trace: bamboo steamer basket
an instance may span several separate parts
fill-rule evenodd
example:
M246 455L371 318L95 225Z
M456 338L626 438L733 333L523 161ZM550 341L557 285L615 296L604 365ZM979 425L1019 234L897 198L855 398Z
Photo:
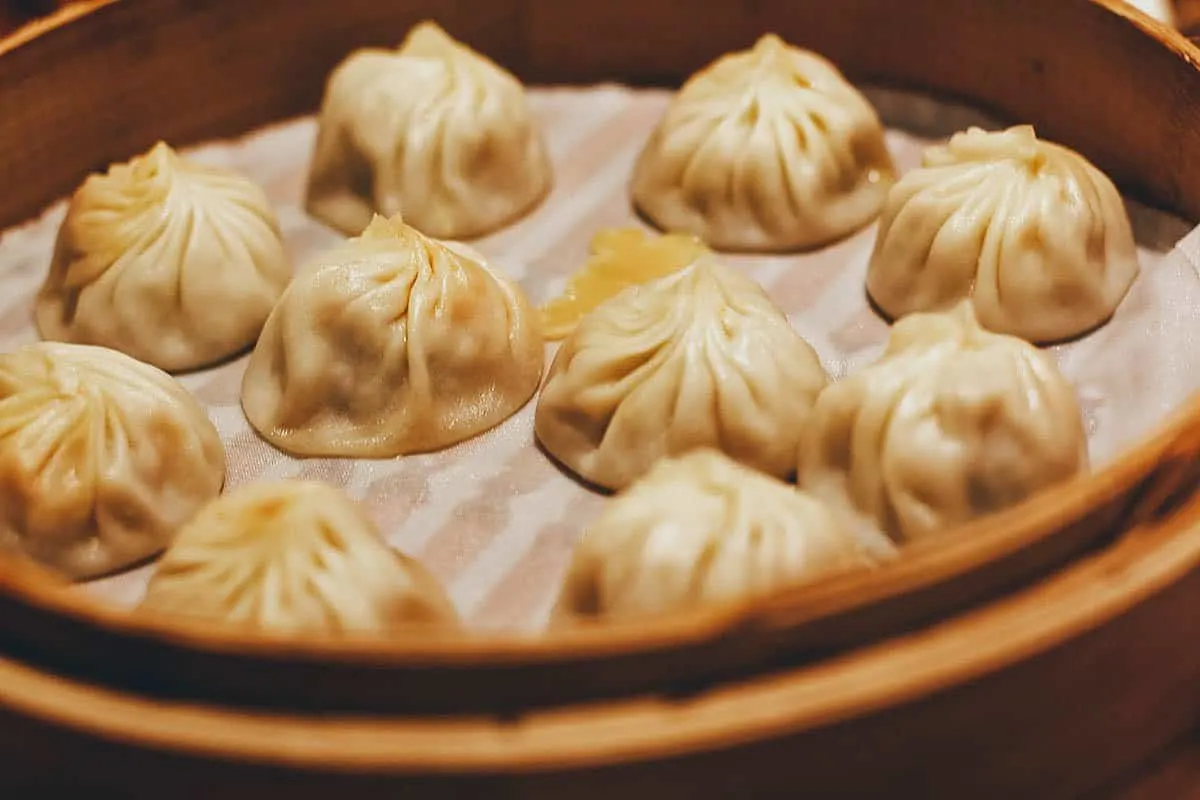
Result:
M9 658L0 659L0 786L99 790L102 796L204 798L225 795L289 798L604 798L843 797L1012 798L1129 797L1179 800L1198 790L1196 745L1189 741L1200 707L1200 568L1200 494L1162 502L1149 521L1123 534L1115 543L1037 584L982 608L818 664L786 670L684 696L656 695L510 715L467 714L450 717L274 714L184 701L165 701L63 678Z
M1200 404L1196 401L1105 469L922 548L875 574L834 579L751 603L719 607L651 622L559 631L542 638L444 636L415 642L285 640L123 613L97 605L23 564L0 559L0 762L13 780L63 774L132 796L164 790L195 797L251 787L281 798L355 789L367 796L597 796L614 791L693 797L860 794L906 784L940 796L1064 796L1042 791L1093 788L1183 736L1195 717L1200 648L1194 647L1200 534L1196 529ZM1114 0L1040 0L781 0L686 2L567 4L536 0L297 3L281 0L122 0L78 4L0 44L0 228L23 220L74 188L84 174L165 138L179 145L234 134L315 108L327 72L354 46L392 44L417 20L430 16L532 82L676 83L708 60L769 30L828 55L853 77L966 98L1081 150L1127 190L1196 222L1200 214L1200 83L1195 51L1182 37Z
M968 97L1079 148L1128 188L1195 221L1200 215L1199 85L1192 51L1182 38L1120 4L995 0L989 3L866 0L708 4L702 24L682 0L576 8L549 2L496 2L469 8L449 2L306 4L128 0L77 4L0 46L0 185L0 226L20 221L71 190L87 171L127 157L161 137L179 144L235 133L314 108L327 72L353 47L396 41L416 19L433 16L531 81L677 81L712 57L769 29L826 53L856 77ZM887 570L814 584L760 602L707 609L651 622L559 631L538 639L496 636L444 637L418 641L284 641L102 608L23 565L0 560L0 646L61 672L161 695L292 709L448 713L494 709L505 711L731 679L873 642L957 612L1051 573L1140 520L1146 494L1169 494L1192 479L1200 406L1195 404L1108 467L927 547L915 547Z

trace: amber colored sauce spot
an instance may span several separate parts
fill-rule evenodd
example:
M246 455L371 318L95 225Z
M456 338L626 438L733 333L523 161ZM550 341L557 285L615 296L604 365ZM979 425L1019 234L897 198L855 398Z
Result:
M271 498L265 500L258 504L255 513L259 521L264 523L272 519L282 513L288 503L282 498Z
M671 234L655 235L636 228L601 229L591 240L589 257L583 267L571 277L562 294L543 305L540 310L543 334L549 340L563 339L574 330L581 318L600 304L629 286L660 278L683 268L708 251L700 240L689 235Z

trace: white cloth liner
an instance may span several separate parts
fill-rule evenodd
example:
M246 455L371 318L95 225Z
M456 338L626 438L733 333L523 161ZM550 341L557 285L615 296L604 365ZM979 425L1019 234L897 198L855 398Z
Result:
M573 541L605 501L560 472L533 444L531 404L495 430L444 452L384 461L297 460L282 455L256 437L242 417L238 396L244 358L181 379L206 404L228 447L230 488L250 481L301 477L335 483L366 506L395 545L423 560L445 582L464 617L477 627L538 627L554 599ZM1052 349L1064 371L1077 387L1085 413L1093 463L1100 466L1146 434L1200 385L1200 233L1175 218L1129 203L1141 249L1143 272L1110 324L1078 341ZM637 152L668 101L669 93L604 85L585 89L533 89L530 99L545 129L556 170L556 186L549 200L518 224L474 244L540 301L549 298L583 262L592 233L605 226L638 224L627 200L627 182ZM862 281L875 234L874 226L817 253L783 257L727 257L759 281L819 353L834 378L873 359L886 338L887 327L867 305ZM286 122L238 139L192 149L192 158L234 166L264 186L278 212L292 258L299 263L338 237L302 212L304 180L316 128L313 119ZM46 271L64 205L58 204L39 219L0 235L0 274L5 288L0 303L0 348L36 341L30 303ZM911 94L880 90L868 92L889 127L888 143L902 171L916 164L925 145L971 125L998 126L974 111ZM153 565L89 584L85 589L117 603L134 604L142 592Z

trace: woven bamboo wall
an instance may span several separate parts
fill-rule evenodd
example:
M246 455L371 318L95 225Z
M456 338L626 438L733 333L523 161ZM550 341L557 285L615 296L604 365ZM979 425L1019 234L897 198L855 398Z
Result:
M0 0L0 35L4 35L22 24L50 13L63 6L69 5L80 0ZM1174 14L1175 19L1184 31L1200 37L1200 0L1127 0L1144 11L1165 21Z

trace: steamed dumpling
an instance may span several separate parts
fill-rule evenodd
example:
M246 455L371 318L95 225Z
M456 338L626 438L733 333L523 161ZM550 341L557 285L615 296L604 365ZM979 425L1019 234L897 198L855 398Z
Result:
M544 347L533 309L518 286L489 267L482 256L465 246L431 239L396 219L377 217L361 235L321 256L298 275L271 314L249 362L242 386L242 405L248 420L266 440L289 452L307 456L387 457L447 447L494 427L520 409L536 391L544 364Z
M1004 509L1088 469L1087 438L1075 392L1049 355L1014 337L991 333L980 327L968 302L947 313L913 314L894 326L885 353L877 362L829 386L816 401L799 454L799 485L901 542L920 539L988 513Z
M652 222L667 230L693 233L715 248L724 250L773 251L813 248L849 234L877 218L894 172L880 120L872 107L830 62L815 54L789 45L773 34L762 37L751 50L726 55L691 77L676 95L666 115L653 132L636 165L632 185L633 202Z
M169 371L188 370L221 360L251 345L290 277L279 226L263 190L244 177L227 169L189 162L162 142L143 155L87 179L74 195L60 229L49 274L36 299L36 323L44 339L110 347Z
M287 481L251 485L229 492L205 507L181 530L150 580L141 609L240 624L275 632L315 634L384 633L411 625L455 624L456 613L440 584L419 562L390 548L367 516L338 489L318 483Z
M889 193L867 279L867 290L879 308L894 319L913 312L944 310L969 297L981 324L990 330L1042 343L1079 335L1109 319L1139 272L1134 239L1122 200L1111 181L1082 156L1064 147L1039 140L1030 126L1019 126L997 133L973 128L926 152L922 167L906 174Z
M622 488L649 470L656 460L705 446L715 448L750 466L780 478L792 475L796 448L811 406L828 379L814 350L798 334L755 282L707 256L660 280L628 288L584 317L560 347L539 398L535 418L535 433L549 453L587 481L613 489Z
M415 26L397 52L371 48L353 52L329 77L319 118L319 132L309 180L307 209L315 218L349 235L364 229L376 211L388 217L401 212L408 222L429 236L454 239L471 238L494 231L530 211L549 191L552 180L549 156L519 80L492 61L455 40L430 21Z
M224 481L225 457L219 434L197 402L169 375L112 349L60 343L38 343L0 356L0 548L26 555L75 579L89 578L122 569L162 551L182 523L219 493Z
M680 458L660 461L652 470L607 505L603 513L578 541L556 611L565 617L631 617L683 610L707 603L755 597L841 571L868 566L883 552L871 556L820 502L786 484L746 468L713 450L696 450Z

